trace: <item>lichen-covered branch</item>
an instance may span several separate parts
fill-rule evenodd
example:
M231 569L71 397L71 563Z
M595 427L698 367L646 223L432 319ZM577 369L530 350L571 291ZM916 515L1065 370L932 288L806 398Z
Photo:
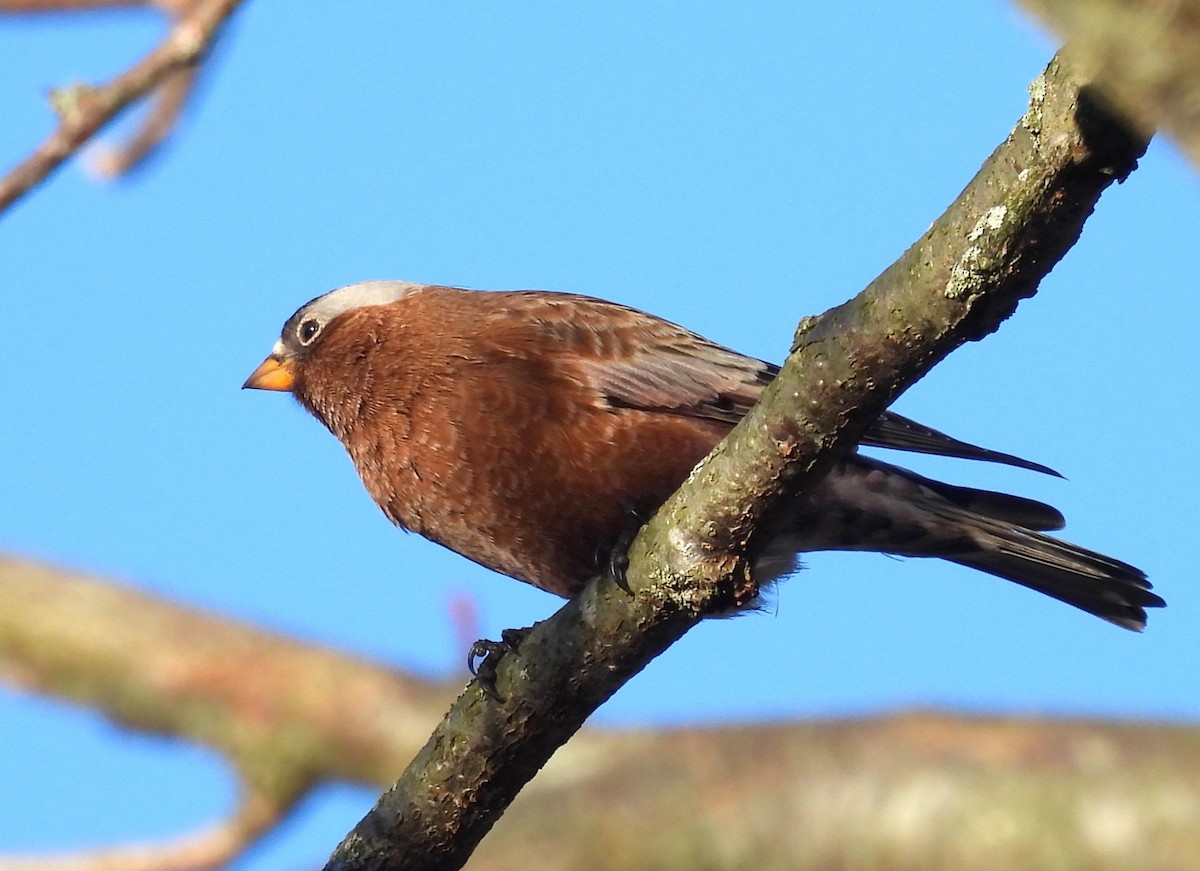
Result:
M747 567L756 531L766 525L781 496L811 487L882 409L955 347L995 329L1070 247L1104 188L1131 172L1147 144L1088 98L1085 77L1058 58L1032 86L1029 110L951 207L916 244L857 298L801 326L784 371L758 404L643 530L630 550L629 596L608 579L592 585L534 630L502 664L497 678L503 705L473 687L463 694L398 782L335 851L326 869L459 868L519 790L605 699L704 616L751 599L756 594Z

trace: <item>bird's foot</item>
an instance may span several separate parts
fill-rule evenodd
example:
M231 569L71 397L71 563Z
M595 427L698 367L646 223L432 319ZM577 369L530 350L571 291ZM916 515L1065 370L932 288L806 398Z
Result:
M533 628L529 627L518 629L508 628L503 630L499 641L484 639L477 640L469 650L467 665L470 671L477 680L484 693L498 702L504 702L496 687L497 669L502 658L508 653L517 651L521 642Z
M616 537L607 555L607 568L617 586L626 593L632 595L627 576L629 561L628 551L641 528L649 518L643 512L631 505L625 506L626 522Z

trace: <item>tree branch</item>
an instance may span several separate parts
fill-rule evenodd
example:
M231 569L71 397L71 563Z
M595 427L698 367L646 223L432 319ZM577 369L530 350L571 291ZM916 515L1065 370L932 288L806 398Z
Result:
M24 560L0 559L0 680L25 689L51 694L93 707L125 726L187 739L216 748L232 761L246 785L269 794L284 809L330 772L331 760L337 759L338 778L376 783L408 762L427 734L430 722L450 699L449 689L337 651L316 647L85 576L55 571Z
M858 719L652 730L585 730L555 755L544 774L528 786L472 859L472 868L617 867L660 871L695 868L715 854L729 867L788 867L817 871L854 856L877 857L895 867L929 867L950 855L959 871L1064 864L1106 871L1186 868L1199 850L1200 744L1194 727L1073 720L970 718L920 712ZM0 871L171 871L183 867L219 867L285 816L290 789L270 791L273 784L351 781L383 787L416 751L449 699L446 687L93 579L15 560L0 560L0 680L90 705L130 727L175 735L212 747L232 760L246 754L237 734L291 751L252 753L260 792L248 781L236 818L161 844L135 844L72 855L0 858ZM72 807L54 810L70 826Z
M62 697L93 707L124 726L186 739L215 748L230 762L239 777L242 795L236 815L215 826L168 843L130 845L72 856L0 859L0 871L106 871L110 869L149 871L222 867L280 821L313 786L331 779L384 783L411 758L450 697L450 689L384 667L170 603L127 588L17 560L0 558L0 678L10 685Z
M0 180L0 213L55 171L64 161L131 104L157 91L160 97L143 128L127 146L103 156L98 169L109 174L123 172L142 159L160 143L173 124L184 101L190 93L196 67L211 49L224 24L245 0L189 0L185 3L160 3L177 14L177 21L161 44L128 71L104 86L75 85L52 92L51 101L60 119L59 126L44 143ZM81 4L8 0L0 11L23 12L79 8Z
M1067 39L1078 56L1097 71L1095 81L1109 99L1134 122L1149 133L1161 124L1200 169L1200 0L1021 0L1021 4Z
M529 634L515 654L504 658L497 677L504 704L495 703L473 685L455 704L408 769L335 851L326 869L459 868L520 789L605 699L704 616L752 600L756 592L747 567L756 532L785 495L810 489L882 409L955 347L997 328L1073 243L1103 189L1132 170L1146 145L1086 94L1086 80L1057 58L1032 86L1029 110L957 200L921 239L857 298L801 325L784 371L756 406L644 528L630 550L629 585L636 595L628 596L608 579L592 585Z

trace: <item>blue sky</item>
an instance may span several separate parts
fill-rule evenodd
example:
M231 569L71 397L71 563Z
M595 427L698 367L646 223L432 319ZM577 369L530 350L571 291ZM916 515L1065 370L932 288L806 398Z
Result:
M249 4L206 70L199 101L166 151L128 182L101 186L73 164L0 220L0 293L8 320L0 350L6 424L0 428L0 549L104 574L161 594L434 675L459 674L463 660L447 609L457 594L476 599L486 635L548 616L558 602L391 527L366 496L339 445L287 398L238 390L296 306L330 288L368 278L396 278L488 288L532 287L593 293L652 311L748 353L780 361L795 323L856 293L931 223L1013 125L1055 44L1004 4L854 4L843 11L785 3L343 4ZM930 476L1046 499L1067 514L1066 537L1144 567L1170 604L1140 637L1006 583L948 564L864 555L817 555L779 591L769 612L701 626L621 691L597 717L604 724L657 724L839 715L929 704L961 710L1196 719L1200 597L1188 548L1196 522L1191 370L1200 258L1197 178L1169 144L1157 141L1131 180L1105 194L1080 243L998 334L957 352L898 402L897 410L960 437L1056 466L1069 480L956 461L892 457ZM0 853L168 836L215 819L232 805L231 780L209 753L124 733L88 713L0 689L0 781L24 799L0 820ZM52 129L44 95L53 85L111 78L154 43L162 27L151 14L0 20L0 163L11 166ZM365 790L326 789L284 831L237 867L248 871L315 865L372 801ZM79 792L78 817L63 831L59 794L68 782Z

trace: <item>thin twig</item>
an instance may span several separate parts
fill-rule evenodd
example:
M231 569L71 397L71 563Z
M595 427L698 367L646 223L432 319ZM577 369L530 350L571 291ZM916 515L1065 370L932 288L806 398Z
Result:
M100 87L79 85L57 91L51 97L60 118L60 125L42 145L0 181L0 213L47 177L102 128L132 103L145 97L184 71L192 72L214 43L222 26L245 0L199 0L172 28L162 43L131 69L108 84ZM153 124L161 123L163 114L172 115L171 103L181 95L165 96L158 111L151 116ZM138 147L146 154L156 143L153 130ZM177 86L191 84L189 77L176 79Z
M174 128L195 84L198 68L194 66L172 72L155 92L154 104L137 133L121 146L105 145L88 155L87 166L103 178L110 179L123 175L142 162L164 141Z

